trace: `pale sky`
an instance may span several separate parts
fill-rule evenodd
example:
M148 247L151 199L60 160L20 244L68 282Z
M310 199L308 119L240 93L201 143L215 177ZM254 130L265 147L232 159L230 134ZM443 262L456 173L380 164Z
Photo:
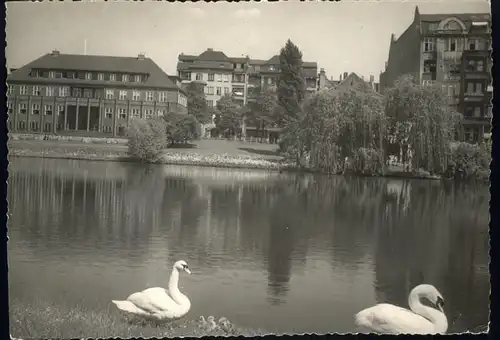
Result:
M177 56L181 53L198 55L210 47L232 57L246 55L258 59L268 59L277 53L289 37L302 50L304 61L317 61L318 68L324 68L328 75L338 79L341 72L354 72L366 78L372 73L377 80L387 58L391 33L395 33L396 37L403 33L413 19L415 4L419 7L420 13L490 13L490 6L486 0L366 1L323 2L291 0L287 2L271 3L217 3L119 2L40 2L7 2L6 47L7 67L19 67L55 49L62 53L83 54L86 38L88 55L136 56L143 51L169 74L176 74Z

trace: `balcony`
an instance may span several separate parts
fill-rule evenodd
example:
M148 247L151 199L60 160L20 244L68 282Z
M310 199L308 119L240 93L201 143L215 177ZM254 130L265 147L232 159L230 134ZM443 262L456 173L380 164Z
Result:
M245 83L245 78L243 77L233 77L232 79L232 83L243 84Z

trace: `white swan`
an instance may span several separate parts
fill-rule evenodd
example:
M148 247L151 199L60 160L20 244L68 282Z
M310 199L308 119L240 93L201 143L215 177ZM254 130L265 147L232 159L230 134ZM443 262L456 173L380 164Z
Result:
M186 262L182 260L176 262L173 267L168 286L168 290L160 287L149 288L142 291L131 294L125 301L111 300L120 310L131 314L149 319L160 321L182 318L190 309L191 303L187 296L181 293L178 288L179 272L181 270L189 274L191 273Z
M355 324L360 327L364 327L379 333L406 334L443 334L447 331L448 325L447 318L443 311L444 301L443 297L433 285L423 284L415 287L409 294L408 302L411 310L406 309L390 304L379 304L361 311L355 315ZM426 306L421 303L421 298L426 298L438 308L439 310Z

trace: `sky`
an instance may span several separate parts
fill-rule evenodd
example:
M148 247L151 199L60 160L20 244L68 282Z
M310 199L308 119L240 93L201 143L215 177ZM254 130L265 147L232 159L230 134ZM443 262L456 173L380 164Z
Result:
M56 49L62 53L83 54L86 46L86 53L91 55L134 56L144 53L151 58L168 74L176 74L176 64L180 53L197 55L209 48L222 51L229 57L249 56L256 59L268 59L278 52L289 38L302 50L304 61L316 61L319 69L324 68L328 76L337 79L342 72L354 72L366 78L373 74L377 80L387 59L391 32L399 37L412 21L416 4L421 13L490 13L490 4L485 0L366 1L320 2L316 1L302 2L296 0L274 3L261 2L235 3L222 2L218 3L193 2L175 3L150 1L138 2L106 2L94 0L83 2L7 2L6 47L7 68L20 67L44 54Z

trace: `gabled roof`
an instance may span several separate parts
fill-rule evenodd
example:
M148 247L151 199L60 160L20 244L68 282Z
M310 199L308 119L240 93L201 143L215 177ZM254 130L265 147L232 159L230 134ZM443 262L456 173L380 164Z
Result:
M55 83L53 82L64 83L98 84L109 85L123 85L137 87L159 88L170 89L179 89L171 80L168 76L154 61L149 58L125 57L86 55L66 54L48 53L21 67L8 76L7 81L22 82ZM75 71L114 72L121 72L131 74L147 74L149 78L143 83L127 83L121 82L69 79L52 79L34 78L29 76L31 69L45 69Z
M215 51L211 49L207 49L206 51L200 54L197 58L197 60L204 61L221 61L230 62L229 58L222 52L220 51Z
M272 65L279 65L280 63L280 56L278 55L274 55L274 56L270 58L267 62L267 64Z
M353 90L362 92L367 93L375 93L380 96L382 95L375 91L369 83L365 81L354 72L352 72L343 80L335 86L335 91L346 91Z

